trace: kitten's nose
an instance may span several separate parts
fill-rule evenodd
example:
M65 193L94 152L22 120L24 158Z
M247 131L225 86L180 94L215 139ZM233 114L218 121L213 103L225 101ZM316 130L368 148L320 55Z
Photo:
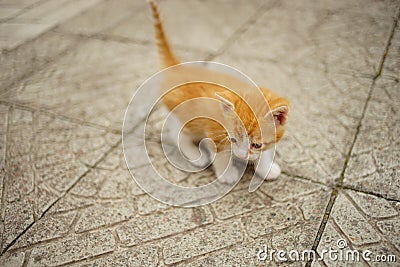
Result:
M246 153L241 153L237 155L238 157L244 160L247 160L249 155L248 152L244 152Z

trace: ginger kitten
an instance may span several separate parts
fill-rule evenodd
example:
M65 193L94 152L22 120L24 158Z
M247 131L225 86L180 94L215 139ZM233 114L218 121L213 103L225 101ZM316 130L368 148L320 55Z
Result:
M179 73L189 80L198 80L197 77L213 76L213 80L220 80L222 84L230 83L236 88L240 88L235 92L231 91L222 86L203 82L190 83L179 86L163 96L163 102L170 111L185 101L204 97L219 100L219 106L193 103L190 109L174 113L178 123L173 130L180 131L179 121L183 123L191 112L195 114L205 112L213 118L217 118L225 127L213 120L202 118L195 119L186 124L180 136L179 145L183 154L197 166L202 167L210 165L209 158L201 156L198 144L203 138L210 138L216 146L208 146L209 150L216 153L213 165L214 170L221 182L230 183L236 182L239 175L237 168L226 168L230 162L231 153L223 153L231 150L237 159L250 162L255 165L255 173L263 178L277 178L281 171L279 166L273 162L274 146L283 136L289 109L289 101L265 88L260 88L262 94L255 94L254 90L250 90L248 85L234 77L228 77L228 75L203 69L193 68L188 68ZM162 69L179 64L171 50L165 35L156 4L150 0L149 3L153 14L157 45ZM170 77L170 82L174 79Z

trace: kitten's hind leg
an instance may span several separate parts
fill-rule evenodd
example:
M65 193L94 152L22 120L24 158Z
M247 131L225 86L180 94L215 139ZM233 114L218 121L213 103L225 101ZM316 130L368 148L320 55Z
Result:
M190 133L186 132L182 130L182 124L176 116L170 114L164 125L165 131L165 136L162 136L162 142L179 148L179 150L183 155L186 159L190 161L192 165L203 168L210 165L209 154L207 148L207 144L201 142L199 147L195 145L191 136ZM180 160L184 160L182 157ZM164 134L164 128L163 131Z
M232 156L230 152L231 151L223 151L216 154L215 159L213 163L213 167L216 175L221 183L232 184L236 183L241 177L240 176L239 170L233 165L233 161L231 160Z
M201 142L198 147L194 143L191 137L187 133L181 132L179 140L179 148L180 150L187 159L190 160L193 165L202 168L207 166L210 165L209 153L207 150L207 146L205 145L201 145Z

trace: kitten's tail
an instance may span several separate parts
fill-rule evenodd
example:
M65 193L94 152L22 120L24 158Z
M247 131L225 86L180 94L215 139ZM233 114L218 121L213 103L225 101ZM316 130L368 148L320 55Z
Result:
M161 21L160 16L157 5L156 4L153 0L148 0L148 4L149 3L151 8L154 21L155 34L156 42L160 59L162 68L166 68L175 65L179 63L176 59L170 48L169 44L166 38Z

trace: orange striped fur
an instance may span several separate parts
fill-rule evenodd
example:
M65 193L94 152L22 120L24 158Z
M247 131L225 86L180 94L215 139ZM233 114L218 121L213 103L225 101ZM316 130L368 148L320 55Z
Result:
M262 148L250 150L250 153L256 153L271 148L273 144L281 139L284 133L289 104L288 100L277 95L268 89L261 87L261 91L264 98L256 96L253 97L250 90L246 91L248 85L243 87L241 96L244 95L247 102L251 102L251 107L257 107L252 110L248 104L240 97L236 94L220 86L213 84L198 82L177 87L168 93L163 98L164 104L171 110L181 103L188 100L201 97L206 97L220 100L216 94L233 104L233 108L245 126L246 132L249 139L249 144L262 144ZM192 137L194 142L198 141L206 137L211 138L217 146L217 152L221 151L230 147L230 140L226 131L220 124L208 119L201 118L191 121L185 125L185 131L189 133ZM179 63L173 53L172 53L164 32L156 4L151 0L149 1L155 23L155 30L158 50L162 69ZM215 116L220 118L223 122L229 125L234 132L237 127L239 122L233 121L228 121L233 118L226 114L218 108L213 107L215 109ZM212 108L205 106L198 106L193 105L192 110L197 108L201 109ZM211 75L223 75L218 73L210 74ZM192 74L199 70L193 69ZM239 131L236 135L242 135ZM182 118L186 115L182 113Z

